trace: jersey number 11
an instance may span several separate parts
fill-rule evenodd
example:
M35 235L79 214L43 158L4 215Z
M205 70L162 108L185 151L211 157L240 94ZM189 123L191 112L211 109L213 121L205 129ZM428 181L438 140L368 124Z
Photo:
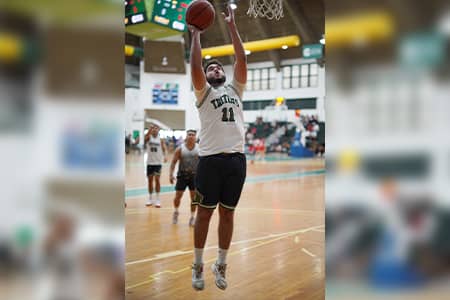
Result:
M235 122L233 108L229 108L229 117L228 114L228 108L223 108L222 111L223 115L222 116L222 121L225 122Z

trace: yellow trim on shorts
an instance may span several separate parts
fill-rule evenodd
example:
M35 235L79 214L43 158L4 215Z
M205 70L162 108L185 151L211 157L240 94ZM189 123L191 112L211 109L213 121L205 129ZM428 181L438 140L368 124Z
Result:
M235 207L228 206L220 202L218 203L225 208L232 210L235 210Z

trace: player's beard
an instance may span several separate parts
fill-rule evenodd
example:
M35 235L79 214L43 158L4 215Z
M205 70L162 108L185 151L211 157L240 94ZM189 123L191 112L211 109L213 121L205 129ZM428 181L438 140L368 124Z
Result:
M226 76L223 76L219 78L207 78L208 83L213 86L219 86L224 84L226 80Z

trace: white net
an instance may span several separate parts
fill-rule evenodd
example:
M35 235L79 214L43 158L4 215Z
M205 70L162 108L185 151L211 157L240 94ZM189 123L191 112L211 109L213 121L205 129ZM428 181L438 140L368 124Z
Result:
M278 20L283 17L283 13L282 0L250 0L249 8L246 14L255 17L264 17L270 20L274 19Z

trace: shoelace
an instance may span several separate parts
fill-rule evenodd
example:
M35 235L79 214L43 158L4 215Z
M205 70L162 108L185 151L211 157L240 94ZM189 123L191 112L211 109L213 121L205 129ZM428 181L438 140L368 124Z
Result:
M203 271L203 266L199 265L193 265L193 267L192 267L195 272L194 274L195 274L196 279L200 279L201 277L201 275Z
M225 278L226 266L227 265L216 265L217 267L217 269L221 276Z

